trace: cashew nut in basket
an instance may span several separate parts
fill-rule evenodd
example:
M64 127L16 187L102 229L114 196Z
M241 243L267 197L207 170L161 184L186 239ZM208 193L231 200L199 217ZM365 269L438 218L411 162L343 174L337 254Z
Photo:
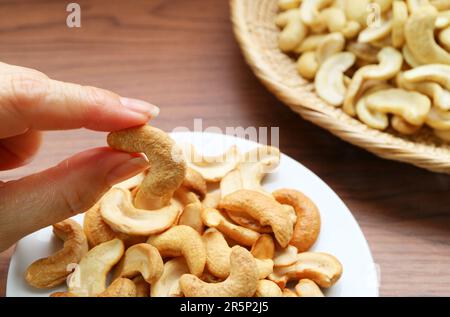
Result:
M442 111L435 108L432 108L428 114L426 121L426 124L431 127L437 130L448 131L450 131L450 111Z
M230 273L228 277L225 281L217 283L206 283L194 275L186 274L181 277L179 283L181 290L186 297L249 297L254 295L256 291L258 279L257 269L255 260L251 254L245 248L238 246L234 246L230 255Z
M53 231L56 236L64 241L64 245L63 248L54 254L46 258L40 259L32 263L27 269L25 273L25 279L28 283L30 285L37 288L51 288L64 283L67 277L71 272L68 265L78 263L81 259L88 251L88 246L86 238L80 225L73 220L68 219L53 225Z
M108 144L115 149L128 152L142 152L146 154L150 164L150 170L142 182L137 194L134 202L137 208L154 209L159 209L170 204L170 200L174 192L182 183L185 177L186 169L186 165L182 157L182 153L170 136L161 130L147 125L136 128L132 128L110 133L107 138Z
M405 80L403 74L399 73L396 79L396 82L399 88L401 88L412 91L416 91L425 95L433 100L433 105L443 111L450 110L450 91L442 88L442 86L435 82L427 81L414 82Z
M294 231L290 244L296 247L299 252L301 252L309 250L316 240L320 232L320 226L321 224L319 211L314 202L302 193L298 191L290 189L281 189L272 193L274 197L279 203L291 205L297 214L297 220L295 224Z
M198 153L192 144L183 144L183 155L189 167L197 172L208 182L215 182L219 181L230 171L236 167L240 159L240 154L236 146L231 146L228 150L221 154L216 156L206 156Z
M384 113L389 113L398 115L405 119L408 122L414 125L422 125L426 120L427 115L430 110L431 104L430 100L425 96L419 93L396 88L392 88L390 89L382 90L375 92L367 97L366 102L368 108L377 111Z
M136 284L135 286L134 282L126 278L119 278L115 280L111 283L111 284L105 291L98 295L98 297L136 297L137 295Z
M148 235L162 232L168 228L176 221L177 217L181 210L181 204L174 199L171 200L169 205L157 210L138 209L133 205L131 195L129 191L117 188L112 188L103 198L100 203L100 209L103 220L112 228L117 231L133 235Z
M324 297L323 293L317 285L317 284L312 281L313 280L305 279L301 279L295 287L296 294L300 297Z
M420 82L429 81L438 83L448 90L450 90L450 65L434 64L425 65L421 66L415 68L404 72L403 77L406 81L415 82Z
M106 279L107 275L111 269L121 258L124 252L124 245L122 241L118 239L114 239L98 245L90 250L81 260L73 273L68 277L68 291L76 295L85 297L90 296L96 296L105 291L106 287Z
M230 212L243 212L247 213L252 217L259 221L260 224L271 226L277 241L283 247L287 246L293 234L293 227L295 222L292 218L291 214L280 204L272 198L258 192L250 190L242 189L243 190L236 191L224 197L220 202L219 207Z
M393 115L391 119L391 125L393 129L405 135L411 135L415 133L420 130L421 126L419 125L413 125L408 122L401 117L397 115Z
M425 6L413 13L408 19L404 29L406 42L412 54L420 63L427 64L445 64L450 65L450 53L448 52L437 44L434 35L435 24L438 14L436 9L429 6Z
M394 47L399 48L403 46L405 42L404 28L407 20L408 20L408 9L406 3L401 1L394 1L392 5L392 13L393 17L392 22L392 43Z
M189 226L181 225L172 228L158 235L150 236L147 242L148 243L156 247L163 257L167 257L184 256L190 271L193 275L200 276L204 269L206 262L206 250L202 238L199 233Z
M179 281L182 275L189 273L189 270L185 260L183 257L177 257L167 261L164 265L164 270L162 275L151 287L151 292L150 290L151 297L179 297L183 296L179 285Z
M347 90L344 83L344 72L348 70L355 62L355 55L349 52L341 52L330 57L320 66L315 78L315 88L318 95L330 104L334 106L339 106L343 103L345 94Z
M205 225L209 227L216 228L225 235L242 245L248 246L252 246L256 242L260 236L260 234L254 231L241 226L236 225L228 219L216 209L212 208L204 208L202 214L202 218Z
M255 293L255 297L282 297L283 294L282 291L277 284L269 280L259 280L257 286L257 288Z
M291 51L297 48L302 41L307 35L308 29L301 19L299 9L292 9L281 13L277 16L275 22L278 27L283 28L278 38L278 43L279 47L282 51L287 52Z
M147 283L152 284L159 279L163 272L164 263L158 250L154 247L145 243L137 244L127 249L123 258L116 268L114 276L117 278L123 277L128 278L133 278L141 274Z
M354 116L356 113L354 102L363 85L364 82L368 80L387 80L393 78L400 71L403 61L402 53L391 47L386 47L381 49L377 56L379 63L378 65L369 65L362 67L356 71L352 78L351 82L348 88L345 96L343 110L349 115Z
M317 22L317 21L319 14L319 10L330 4L331 4L332 0L303 0L300 9L301 15L301 19L306 25L310 26Z
M280 10L287 10L297 8L299 8L300 4L303 1L301 0L278 0L278 6Z
M321 287L328 288L335 284L342 274L342 265L335 257L329 254L316 252L305 252L297 254L297 262L289 266L275 268L273 274L268 277L272 280L276 276L287 279L285 280L296 279L298 280L306 278L311 280Z

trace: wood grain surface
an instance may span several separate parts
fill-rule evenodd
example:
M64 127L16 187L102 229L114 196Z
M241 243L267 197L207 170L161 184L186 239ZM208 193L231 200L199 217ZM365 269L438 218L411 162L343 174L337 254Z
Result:
M166 130L181 126L193 128L193 118L202 118L204 126L280 127L281 150L302 163L318 175L333 188L353 212L368 241L381 273L381 296L450 296L450 176L435 174L407 165L380 159L360 149L345 143L323 130L303 120L274 98L257 80L246 65L232 34L227 0L78 1L82 10L82 27L69 29L65 23L67 2L56 0L2 0L0 4L0 61L39 69L56 79L101 87L115 91L124 96L146 99L160 106L163 111L154 124ZM2 180L14 179L51 166L71 154L90 147L105 145L104 133L77 130L68 132L48 132L41 150L35 160L27 166L0 174ZM12 253L11 249L0 255L0 295L4 295L9 258Z

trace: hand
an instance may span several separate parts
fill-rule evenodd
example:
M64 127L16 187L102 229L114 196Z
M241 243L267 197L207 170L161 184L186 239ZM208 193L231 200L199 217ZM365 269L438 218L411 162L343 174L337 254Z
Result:
M40 146L42 130L49 130L86 128L99 131L111 131L144 124L153 117L158 115L159 108L141 100L124 98L105 90L52 80L42 73L31 69L0 63L0 170L16 168L29 162ZM22 237L39 229L58 222L84 211L94 204L111 186L148 168L148 163L142 155L119 152L106 147L93 149L78 154L45 171L5 183L0 181L0 253Z

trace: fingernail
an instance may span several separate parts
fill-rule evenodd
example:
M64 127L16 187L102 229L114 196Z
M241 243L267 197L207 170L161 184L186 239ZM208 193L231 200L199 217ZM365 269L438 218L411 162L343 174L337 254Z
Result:
M115 184L125 180L145 170L149 167L149 163L144 157L140 156L141 157L136 157L132 158L126 162L114 168L108 173L106 181L111 186Z
M142 100L130 98L120 97L120 101L123 106L133 111L150 117L155 117L159 115L160 109L156 106Z

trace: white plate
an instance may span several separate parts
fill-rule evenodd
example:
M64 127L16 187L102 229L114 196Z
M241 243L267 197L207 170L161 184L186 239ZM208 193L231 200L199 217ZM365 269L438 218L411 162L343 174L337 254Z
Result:
M346 206L334 192L318 177L302 165L286 155L282 155L280 166L265 178L264 187L270 191L283 187L296 189L302 191L316 203L320 211L322 223L320 236L312 250L328 252L336 256L343 264L344 272L339 282L326 292L326 296L378 296L378 281L375 266L367 243L356 221ZM62 246L61 242L51 233L51 227L47 227L24 238L18 242L15 253L12 257L7 280L7 296L46 296L56 291L64 290L64 287L50 290L40 290L29 287L24 280L23 275L27 267L36 259L47 256ZM242 151L246 151L258 145L256 143L245 140L219 134L203 133L173 133L172 135L177 142L191 142L202 152L212 154L221 152L232 144L236 144ZM81 223L84 216L79 215L73 218Z

